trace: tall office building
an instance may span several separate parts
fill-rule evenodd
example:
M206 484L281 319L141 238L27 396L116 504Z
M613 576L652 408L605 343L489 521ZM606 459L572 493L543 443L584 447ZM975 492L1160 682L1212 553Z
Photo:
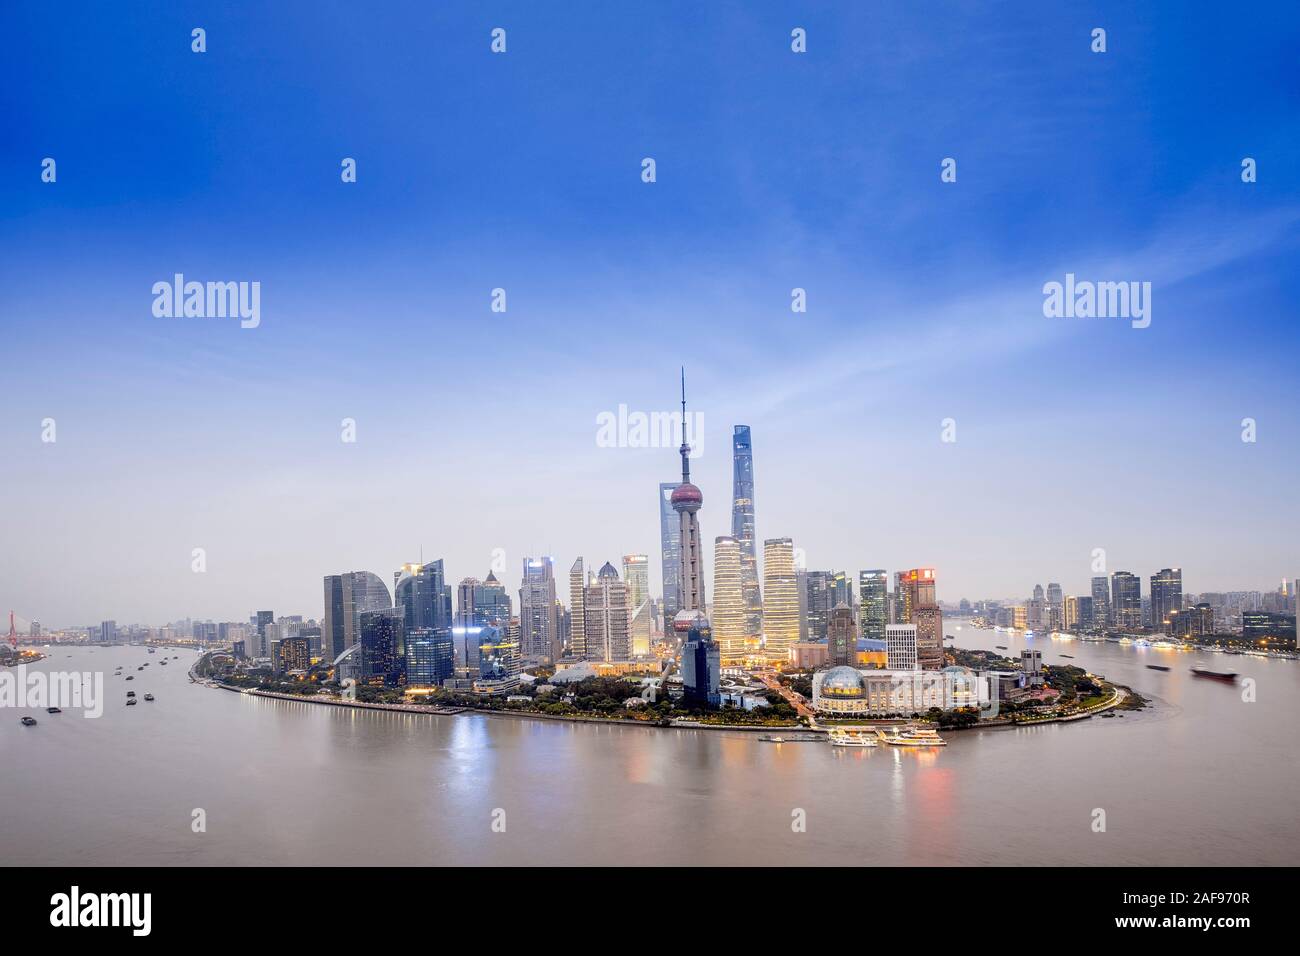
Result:
M899 573L900 601L905 617L899 623L917 624L918 661L922 669L941 669L944 663L943 650L942 615L937 602L935 572L933 568L918 568Z
M584 612L584 592L587 585L583 558L579 556L571 567L569 574L570 614L570 629L569 652L571 656L581 659L586 656Z
M887 669L892 670L919 670L917 646L917 627L911 624L888 624L885 629L886 653Z
M374 685L397 686L406 682L405 610L399 606L362 612L359 618L360 647L358 664L361 683Z
M520 686L521 663L518 643L510 638L502 626L486 625L479 628L479 671L473 685L475 692L493 696L512 693Z
M257 658L271 657L270 641L267 635L267 627L274 622L274 611L257 611L255 615L256 633L256 646L253 656Z
M857 644L858 634L853 607L842 604L832 610L828 625L828 659L832 666L854 666L857 661Z
M888 613L888 582L887 571L880 569L859 571L859 625L861 636L867 640L885 640L885 628L889 620Z
M638 609L649 597L648 556L644 554L628 554L623 556L623 563L624 581L627 587L629 608Z
M688 707L715 708L721 704L720 685L721 662L719 645L712 639L710 625L703 613L697 610L685 610L679 614L677 621L682 622L686 615L694 615L686 632L686 639L681 651L681 666L683 685L683 701Z
M277 653L274 659L276 672L282 674L292 671L306 671L310 666L310 653L309 642L306 637L297 636L284 638L278 642Z
M404 626L408 629L432 627L446 629L452 624L451 599L451 590L445 579L443 561L441 559L422 565L406 565L404 569L398 572L394 593L393 605L403 611Z
M685 425L687 419L683 369L682 384L682 443L679 449L682 465L682 481L672 493L670 503L679 516L680 574L678 585L679 609L675 618L675 629L686 630L696 616L687 612L698 611L702 613L706 605L706 596L703 575L702 549L697 514L702 505L702 491L690 481L689 468L690 447L687 443Z
M1092 601L1092 628L1100 630L1112 624L1111 617L1108 579L1104 576L1096 576L1091 579Z
M762 607L757 562L754 497L754 482L751 431L749 425L735 425L733 436L733 503L731 536L740 545L742 593L746 611L745 632L749 635L759 635L762 628ZM718 639L715 620L715 639Z
M1092 629L1095 625L1095 605L1094 598L1090 596L1080 596L1075 599L1077 602L1078 627L1083 630L1087 630Z
M800 639L804 641L824 641L827 636L827 627L831 611L834 606L832 586L833 572L825 571L806 570L796 572L796 576L801 585L800 602L801 617L800 626Z
M586 659L610 663L631 660L629 629L630 620L627 587L612 564L607 561L585 589L583 599L584 634L585 655Z
M763 585L764 604L763 627L765 657L769 662L776 663L788 661L790 648L799 638L800 604L792 541L789 537L764 540Z
M1049 583L1046 596L1047 616L1047 623L1050 629L1060 629L1064 624L1064 598L1062 586L1058 583Z
M1126 629L1140 628L1143 622L1140 578L1128 571L1117 571L1111 574L1111 610L1114 624L1118 627Z
M553 559L547 555L539 558L524 558L523 563L523 578L520 591L521 652L525 662L536 664L554 664L560 655L559 638L559 618L557 609Z
M719 536L715 539L714 562L714 577L712 618L713 638L718 644L722 662L726 665L738 662L744 658L749 619L744 597L743 558L742 546L736 538L729 536Z
M1153 629L1166 632L1174 614L1182 609L1183 599L1181 569L1175 568L1165 568L1150 577L1151 623Z
M830 595L831 609L841 606L853 607L852 579L850 574L845 571L829 571L828 590Z
M454 624L462 626L477 624L492 624L505 628L512 615L512 604L506 589L490 571L488 577L484 581L471 577L463 579L457 586L457 607Z
M680 547L680 520L671 503L672 496L679 484L675 483L659 483L661 546L661 566L663 613L666 629L671 627L671 623L679 609L681 552Z
M322 631L323 657L332 661L359 640L359 617L366 611L389 608L393 605L387 586L377 575L364 570L324 576L324 613Z
M1063 613L1063 620L1062 625L1065 629L1070 630L1077 629L1080 624L1080 620L1079 599L1075 596L1071 595L1064 598Z
M450 631L426 627L413 629L406 634L405 646L406 654L406 673L408 686L424 688L439 687L454 674L454 631L461 629L456 627Z

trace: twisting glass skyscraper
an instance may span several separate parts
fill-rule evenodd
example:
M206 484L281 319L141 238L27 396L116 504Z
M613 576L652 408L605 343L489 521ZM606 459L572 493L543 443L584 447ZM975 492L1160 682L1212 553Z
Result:
M733 437L733 492L732 537L740 544L741 584L745 613L745 633L756 637L762 631L762 609L757 560L755 528L754 483L751 433L749 425L735 425Z

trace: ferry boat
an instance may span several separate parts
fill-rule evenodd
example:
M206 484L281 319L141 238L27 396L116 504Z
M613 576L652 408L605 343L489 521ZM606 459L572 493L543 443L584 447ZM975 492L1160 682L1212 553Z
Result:
M1238 676L1236 672L1222 672L1212 671L1199 666L1194 666L1189 669L1193 675L1200 678L1211 679L1227 683L1235 683Z
M35 718L28 716L23 716L21 719L21 723L25 726L31 726L36 725L37 722Z
M946 746L946 741L938 735L936 731L927 729L910 728L890 735L885 730L878 731L881 740L892 746L919 747L929 747Z
M839 729L830 730L828 735L830 744L836 747L878 747L878 741L866 731Z

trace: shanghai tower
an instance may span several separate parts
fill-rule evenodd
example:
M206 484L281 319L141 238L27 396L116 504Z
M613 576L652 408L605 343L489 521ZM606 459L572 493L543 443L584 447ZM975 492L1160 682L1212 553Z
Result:
M751 433L749 425L735 425L733 437L733 493L732 536L740 545L742 599L745 611L745 634L755 637L762 633L762 608L757 563L755 532L754 487Z

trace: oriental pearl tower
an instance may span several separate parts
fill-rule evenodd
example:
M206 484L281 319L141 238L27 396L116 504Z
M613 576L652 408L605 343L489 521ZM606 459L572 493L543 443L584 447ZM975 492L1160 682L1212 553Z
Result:
M672 493L670 503L679 516L681 565L679 577L679 610L673 621L674 631L684 635L698 622L707 623L703 610L706 602L702 569L701 540L696 514L702 505L702 491L690 481L689 468L690 447L686 439L686 405L683 367L681 384L682 402L682 443L679 450L682 462L682 482Z

